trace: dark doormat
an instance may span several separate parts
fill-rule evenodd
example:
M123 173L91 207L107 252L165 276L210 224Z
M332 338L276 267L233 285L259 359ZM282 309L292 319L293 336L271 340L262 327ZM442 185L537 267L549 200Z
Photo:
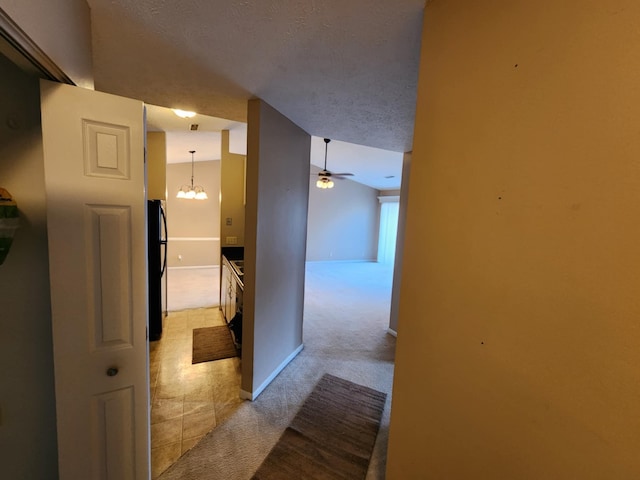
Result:
M198 328L193 330L192 364L216 360L238 356L238 351L235 347L229 330L227 326L217 326L213 327Z
M375 443L386 398L386 394L325 373L301 408L253 477L253 480L280 479L365 479L373 448Z

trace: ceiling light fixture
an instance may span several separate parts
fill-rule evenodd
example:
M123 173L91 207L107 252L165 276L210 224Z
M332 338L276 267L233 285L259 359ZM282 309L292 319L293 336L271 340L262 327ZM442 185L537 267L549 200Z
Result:
M327 158L328 144L332 141L326 137L324 140L325 144L325 150L324 169L317 173L318 179L316 183L317 188L324 189L330 189L334 187L333 178L342 179L346 177L353 176L353 173L335 173L327 170Z
M319 177L316 183L317 188L324 189L330 189L334 187L334 183L330 177L331 173L327 169L327 156L328 144L331 140L326 138L324 139L325 145L325 151L324 168Z
M190 111L186 111L178 109L172 109L174 113L178 116L182 118L191 118L195 116L197 114L194 112Z
M194 186L194 156L195 150L190 151L192 159L191 160L192 165L191 180L191 185L182 185L177 193L176 198L189 199L194 199L201 200L208 199L208 196L202 186L198 185Z
M319 178L316 183L317 187L322 189L333 188L334 186L334 182L330 179L326 177L322 177L324 178Z

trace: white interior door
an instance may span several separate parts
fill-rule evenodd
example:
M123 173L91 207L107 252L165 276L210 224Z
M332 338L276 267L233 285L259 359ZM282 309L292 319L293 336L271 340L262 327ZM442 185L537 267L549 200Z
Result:
M94 479L123 480L149 478L149 396L148 387L146 214L144 148L144 107L142 102L66 85L41 81L41 100L49 247L60 480Z

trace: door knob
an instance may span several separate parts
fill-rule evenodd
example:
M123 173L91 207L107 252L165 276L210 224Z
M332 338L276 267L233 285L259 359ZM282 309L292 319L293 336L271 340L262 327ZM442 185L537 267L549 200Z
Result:
M108 376L112 377L117 375L119 371L117 367L109 367L106 372L107 376Z

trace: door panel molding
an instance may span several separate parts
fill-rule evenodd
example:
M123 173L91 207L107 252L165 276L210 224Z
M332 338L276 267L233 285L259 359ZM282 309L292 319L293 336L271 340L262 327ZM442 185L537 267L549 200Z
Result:
M88 292L94 296L90 304L95 306L90 315L93 331L92 338L94 342L92 350L133 347L133 313L131 309L133 296L130 273L132 269L131 246L132 241L131 222L131 209L127 206L87 205L85 214L89 265Z
M133 385L125 388L93 396L92 402L92 425L94 432L93 438L95 451L100 453L93 458L93 478L101 480L135 480L135 451L134 447L135 435L133 430L135 401Z

